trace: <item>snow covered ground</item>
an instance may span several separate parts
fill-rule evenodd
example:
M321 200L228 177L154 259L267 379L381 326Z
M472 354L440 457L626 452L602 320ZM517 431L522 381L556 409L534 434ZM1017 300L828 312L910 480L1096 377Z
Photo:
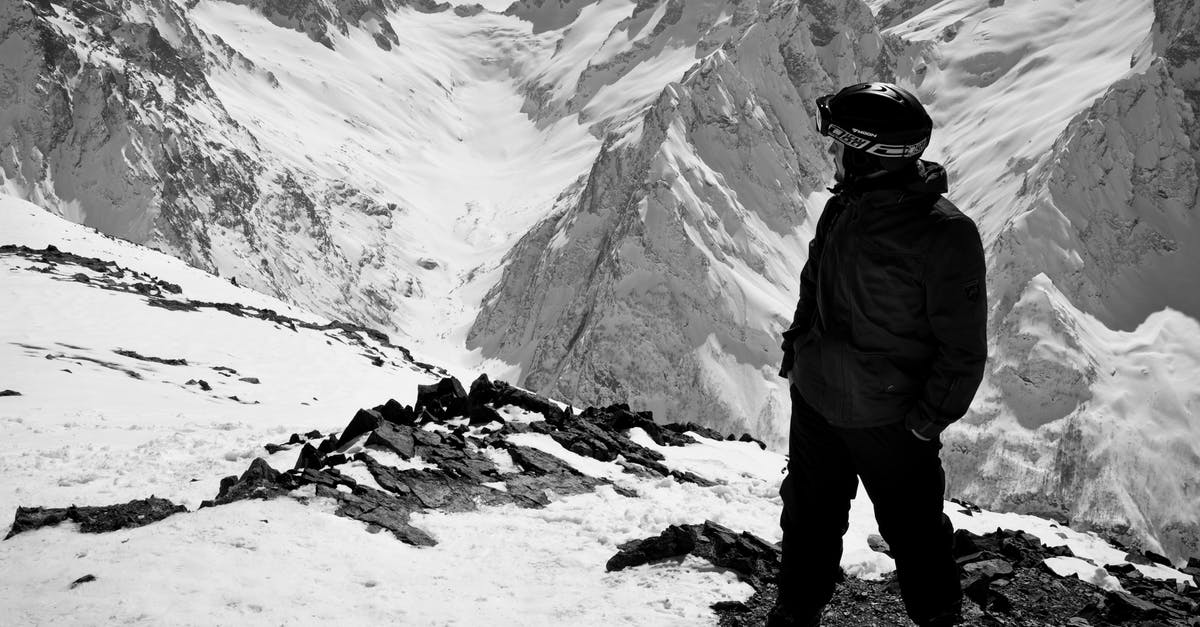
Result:
M384 533L370 534L363 523L333 515L332 502L246 501L172 517L144 527L96 535L77 533L70 524L24 533L0 543L0 607L6 624L286 624L541 625L713 625L711 602L746 599L752 591L731 574L692 557L607 574L603 565L623 541L657 535L666 525L712 521L776 541L782 456L749 443L706 440L687 447L657 447L643 431L633 430L631 438L666 455L666 465L721 482L716 488L639 477L567 451L545 435L510 436L562 458L584 472L637 490L639 498L623 497L610 487L557 500L544 509L487 506L473 513L419 513L411 521L438 539L435 548L414 548ZM215 494L220 477L241 472L255 455L279 468L291 468L297 449L267 455L260 445L315 428L327 433L342 428L357 409L393 398L411 405L417 385L437 378L378 342L373 353L333 332L286 326L216 310L178 311L149 306L144 295L98 288L73 276L96 274L77 265L51 268L8 253L0 256L0 388L21 392L0 399L0 521L9 521L17 506L103 505L154 495L194 508ZM16 199L0 196L0 242L92 255L179 285L185 298L267 306L301 320L323 320L185 266L173 258L97 234ZM1068 544L1081 559L1054 566L1095 577L1097 565L1121 562L1123 554L1097 539L1037 518L984 512L968 516L946 503L956 526L984 533L998 526L1027 529L1051 545ZM894 568L889 558L868 548L866 537L877 532L868 499L856 499L842 565L852 574L874 578ZM115 349L188 363L171 365L116 354ZM1146 566L1146 575L1183 578L1180 574ZM72 588L70 583L89 573L95 580ZM204 378L211 392L185 382ZM381 367L370 358L379 353L387 358Z

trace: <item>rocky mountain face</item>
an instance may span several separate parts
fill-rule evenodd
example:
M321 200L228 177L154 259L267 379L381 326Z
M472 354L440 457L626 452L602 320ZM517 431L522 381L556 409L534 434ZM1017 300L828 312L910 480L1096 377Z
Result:
M1200 395L1191 379L1198 355L1192 336L1200 313L1200 300L1192 287L1200 242L1195 213L1200 194L1196 27L1200 9L1196 3L1156 2L1154 28L1132 61L1133 69L1069 122L1043 157L1023 175L1016 202L1023 213L1000 228L989 249L989 293L994 302L989 334L994 340L989 378L966 428L949 433L952 490L993 507L1052 514L1081 526L1102 529L1132 543L1159 542L1169 554L1186 555L1200 547L1200 498L1194 478L1199 475Z
M275 144L262 144L263 130L250 128L230 114L230 93L214 90L215 77L237 76L245 89L282 90L278 77L226 42L211 26L197 23L198 2L108 0L100 2L7 2L0 10L4 41L0 64L0 132L7 147L0 163L2 189L104 232L163 249L195 266L238 279L245 285L376 327L392 329L398 300L422 295L418 254L397 252L412 247L409 235L389 233L395 216L406 209L406 201L363 176L334 176L324 164L280 154ZM383 53L400 42L384 15L409 3L389 2L244 2L280 27L296 30L331 49L330 33L364 30ZM433 4L415 3L416 10L437 10Z
M662 46L654 39L674 36L663 22L713 24L732 16L710 37L683 39L702 58L677 82L667 86L633 123L614 124L586 180L561 198L553 215L538 225L511 251L503 278L487 296L467 345L521 364L523 384L558 398L601 403L625 401L666 416L749 430L778 445L786 437L786 389L774 376L780 357L778 331L788 323L805 247L794 229L820 207L813 195L832 176L824 145L813 129L811 102L816 95L857 79L888 77L889 55L865 5L856 3L667 3L666 15L639 50Z

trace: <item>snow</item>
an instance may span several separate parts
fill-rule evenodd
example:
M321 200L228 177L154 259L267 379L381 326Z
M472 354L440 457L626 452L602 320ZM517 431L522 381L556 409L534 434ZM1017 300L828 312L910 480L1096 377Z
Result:
M333 503L307 488L273 501L249 501L182 514L145 527L102 534L79 534L70 524L24 533L0 544L0 606L13 624L75 623L82 616L104 616L106 621L193 624L342 623L471 624L484 615L494 624L665 625L715 624L711 602L746 599L753 591L731 574L691 556L608 574L603 565L624 541L657 535L668 525L711 521L777 541L782 456L751 443L703 439L685 447L658 447L639 429L630 438L665 455L669 467L696 472L721 483L713 488L630 475L618 466L571 453L542 433L513 434L508 440L553 454L589 475L607 477L639 494L631 499L604 485L591 493L556 499L545 508L485 507L466 513L421 512L411 520L439 540L436 547L416 548L333 514ZM6 255L0 263L0 384L23 395L0 399L0 519L10 517L17 505L101 505L154 495L195 507L215 494L219 477L240 473L254 456L263 456L277 468L290 468L299 452L293 448L268 456L260 446L315 427L328 434L341 428L359 407L377 404L386 391L404 403L430 376L402 366L375 367L353 346L316 331L283 329L273 324L214 311L178 312L147 306L140 295L102 290L65 279L76 267L37 273L21 258ZM193 289L240 291L196 270L178 269L162 254L101 237L6 198L0 233L30 232L25 221L36 220L40 238L104 258L119 255L128 268L162 267L190 294ZM1091 535L1056 528L1045 520L984 512L968 518L946 504L959 527L986 532L999 525L1028 529L1048 541L1065 542L1093 564L1114 563L1113 550ZM866 538L877 531L869 500L855 499L842 564L851 575L877 578L895 567L890 559L868 548ZM130 347L146 355L187 359L187 366L167 366L112 354L112 347ZM428 466L419 459L403 460L390 451L366 447L379 462L403 468ZM361 462L349 462L341 470L364 485L379 487ZM258 386L219 374L214 365L261 377ZM213 383L211 395L180 382L198 375ZM516 470L506 451L485 449L506 470ZM224 398L229 391L260 402L252 406ZM1145 574L1181 578L1181 574L1156 566ZM530 421L538 416L506 407L505 414ZM69 583L88 573L97 579L71 590ZM1083 563L1053 564L1089 572Z
M1087 107L1111 85L1130 72L1130 58L1150 30L1154 14L1150 0L1095 0L1081 4L1072 0L1010 0L997 6L972 0L946 0L887 31L914 42L898 62L900 82L914 89L936 123L927 157L947 164L951 183L949 197L969 215L978 219L986 243L1022 206L1012 201L1030 164L1043 156L1075 115Z
M1101 567L1082 559L1070 557L1053 557L1045 559L1045 564L1056 574L1062 577L1076 576L1080 579L1107 590L1114 591L1124 591L1118 580Z

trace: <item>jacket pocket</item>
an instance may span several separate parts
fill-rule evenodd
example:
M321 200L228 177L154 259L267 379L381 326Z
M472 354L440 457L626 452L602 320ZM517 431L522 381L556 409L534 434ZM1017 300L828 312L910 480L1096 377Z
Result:
M911 370L899 367L893 359L886 354L861 352L850 350L847 355L845 387L855 422L861 424L877 424L903 420L905 415L915 404L921 391L921 381Z

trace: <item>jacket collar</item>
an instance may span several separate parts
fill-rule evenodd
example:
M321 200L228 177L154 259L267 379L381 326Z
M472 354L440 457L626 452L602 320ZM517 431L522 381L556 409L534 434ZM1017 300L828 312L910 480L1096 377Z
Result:
M937 163L928 161L918 161L909 168L893 172L882 172L876 175L856 178L843 182L829 189L844 202L862 202L874 206L894 205L916 197L941 195L947 192L947 176L944 167Z

